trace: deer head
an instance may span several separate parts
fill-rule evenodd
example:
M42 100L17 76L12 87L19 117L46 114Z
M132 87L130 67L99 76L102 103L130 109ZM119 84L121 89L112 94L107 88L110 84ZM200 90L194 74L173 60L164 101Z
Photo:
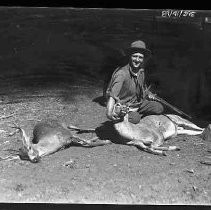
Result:
M20 154L19 154L21 159L28 159L32 162L35 163L39 162L40 158L39 153L33 146L30 141L30 137L26 134L25 130L21 128L18 126L12 126L12 127L17 129L17 132L19 132L21 136L22 144L23 142L23 147L19 150Z
M119 104L121 103L116 103L114 106L114 111L120 118L124 118L124 117L129 111L129 107L128 107L125 105Z

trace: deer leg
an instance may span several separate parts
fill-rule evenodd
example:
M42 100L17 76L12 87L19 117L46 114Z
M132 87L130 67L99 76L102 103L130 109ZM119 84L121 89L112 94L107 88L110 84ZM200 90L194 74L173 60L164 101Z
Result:
M93 142L89 143L89 145L90 147L101 146L113 143L109 140L102 140L98 142Z
M8 161L16 159L20 159L19 155L14 156L12 155L10 156L4 157L0 157L0 161L5 160L10 160Z
M203 128L202 128L190 122L191 123L183 124L187 126L189 126L187 127L197 130L202 131L205 129Z
M151 148L153 148L155 150L169 151L180 150L180 148L175 146L159 146L163 144L164 140L161 135L159 138L160 139L158 139L154 142L151 144Z
M191 128L189 129L194 129L199 131L203 131L204 129L196 125L188 120L185 119L181 117L176 115L170 115L172 114L168 115L167 115L172 121L176 123L176 125L181 126L185 126Z
M183 124L181 123L182 124L178 123L178 126L183 126L183 125L187 127L188 128L193 129L199 131L203 131L204 129L204 128L199 127L196 125L190 122L188 122Z
M87 128L88 129L83 129L72 125L68 125L67 128L70 129L75 130L81 132L95 132L95 129Z
M75 142L81 144L82 146L86 146L91 147L100 146L104 145L109 144L112 142L108 140L103 140L99 142L96 142L96 140L100 138L96 137L89 140L84 139L77 136L73 136L74 140L77 140L72 142Z
M90 143L89 141L80 137L74 135L72 136L72 140L74 143L78 143L82 145L86 145Z
M128 144L126 145L133 145L137 147L138 148L140 148L147 152L158 155L162 155L166 156L165 152L161 151L163 150L158 150L153 148L149 146L144 145L144 143L142 142L135 142L131 141L126 143Z
M205 129L200 127L199 127L196 125L191 123L190 126L191 128L202 131Z
M165 151L176 151L174 150L179 151L180 149L181 148L174 146L160 147L153 146L152 147L153 149Z
M151 147L147 147L146 149L145 147L145 151L149 152L156 155L161 155L166 156L166 153L162 150L158 150Z
M179 134L195 135L198 135L203 133L204 129L199 131L198 129L198 131L194 130L190 130L182 128L183 127L178 127L177 132Z

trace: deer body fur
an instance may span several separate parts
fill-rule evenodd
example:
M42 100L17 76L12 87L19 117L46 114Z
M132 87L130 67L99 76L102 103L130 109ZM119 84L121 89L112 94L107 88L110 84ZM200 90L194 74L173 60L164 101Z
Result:
M32 162L37 162L39 161L41 157L54 153L70 145L75 143L84 146L92 147L97 146L104 145L110 143L110 141L107 141L95 142L96 138L89 140L84 139L77 136L74 136L70 130L68 127L63 124L60 124L58 121L54 120L46 120L40 122L36 124L33 130L33 137L31 141L30 138L26 133L25 130L17 126L14 127L19 130L21 134L23 145L23 146L20 151L20 156L24 159L28 159ZM77 127L71 126L75 129Z
M122 107L118 103L115 109L116 113L123 117L122 120L114 123L114 128L122 138L123 143L136 146L146 151L151 153L165 155L164 151L171 150L179 150L179 148L175 146L161 147L165 140L175 137L180 134L194 135L198 135L203 133L205 129L199 127L193 123L179 116L171 114L167 115L150 115L145 117L141 119L139 123L135 124L128 121L128 112L131 110L124 108L126 107Z

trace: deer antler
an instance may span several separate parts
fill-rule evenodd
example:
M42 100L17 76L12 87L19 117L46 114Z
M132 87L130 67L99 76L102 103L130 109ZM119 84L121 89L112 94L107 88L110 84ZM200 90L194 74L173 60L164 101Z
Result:
M8 134L9 137L14 135L19 132L20 132L21 129L20 126L19 127L16 123L12 122L13 125L9 125L9 127L14 128L16 128L16 130Z
M20 132L23 144L27 149L29 149L30 143L30 137L28 137L28 136L25 131L25 130L20 127L20 126L13 122L12 124L14 124L9 127L13 128L17 128L15 129L17 130L9 134L9 136L12 136L19 132Z

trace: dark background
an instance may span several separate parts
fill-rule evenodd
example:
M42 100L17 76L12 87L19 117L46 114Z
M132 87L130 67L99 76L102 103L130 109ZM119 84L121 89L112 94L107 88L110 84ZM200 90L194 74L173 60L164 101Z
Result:
M1 83L0 88L0 94L4 97L7 93L4 88L6 84L13 83L26 89L39 85L42 87L54 86L56 88L59 83L64 82L72 84L77 83L77 79L86 76L86 79L94 82L99 80L103 92L104 81L109 78L114 69L120 64L125 63L124 50L133 40L141 39L145 41L148 48L152 51L153 55L146 68L148 84L152 84L152 88L158 95L196 119L203 121L211 121L211 115L210 109L211 103L211 20L209 11L197 11L195 18L161 18L161 10L156 9L152 10L119 9L57 8L34 8L0 7L0 79ZM8 89L8 94L16 90Z

